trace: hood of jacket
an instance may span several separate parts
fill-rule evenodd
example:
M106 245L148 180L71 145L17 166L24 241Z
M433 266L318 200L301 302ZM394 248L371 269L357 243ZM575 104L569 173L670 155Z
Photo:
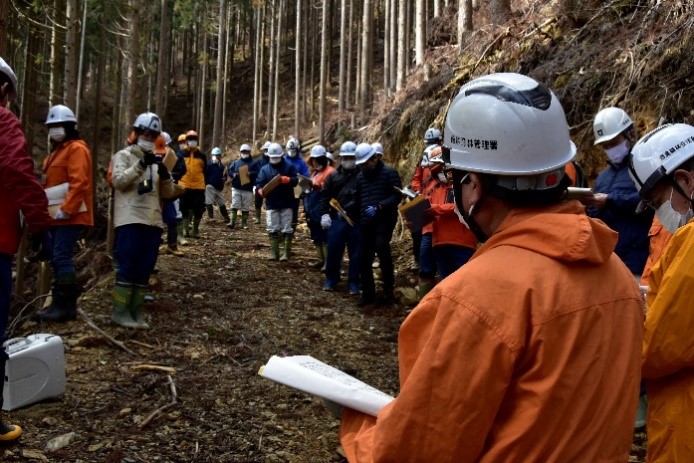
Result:
M584 207L577 201L564 201L541 209L533 208L519 208L511 211L486 243L475 254L475 258L487 251L498 246L513 246L537 252L559 261L570 262L582 262L588 264L602 264L609 259L616 246L618 235L601 221L585 216Z

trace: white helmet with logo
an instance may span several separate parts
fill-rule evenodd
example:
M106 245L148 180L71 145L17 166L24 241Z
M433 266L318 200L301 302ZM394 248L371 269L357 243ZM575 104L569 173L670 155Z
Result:
M371 144L374 149L375 154L380 154L380 155L384 154L384 149L381 143L377 142Z
M11 85L8 94L9 100L13 100L17 97L18 91L18 81L16 76L14 72L4 59L0 57L0 73L4 74L9 78Z
M654 186L690 159L694 158L694 127L687 124L679 123L677 124L667 124L659 127L645 135L634 145L630 162L630 174L642 198L648 197Z
M45 122L46 125L50 124L67 122L71 122L76 123L77 121L73 111L64 105L55 105L50 109Z
M310 153L310 158L317 158L321 157L326 156L327 151L323 145L318 144L318 145L313 146Z
M249 145L247 144L242 144L239 150L240 152L245 153L250 153L251 151L251 149Z
M626 112L619 108L615 107L607 107L598 112L593 123L593 130L595 139L594 144L595 145L609 141L613 139L625 131L633 127L633 121Z
M425 143L430 144L436 144L440 143L442 139L442 136L441 131L433 127L428 129L425 133L424 138Z
M475 79L464 85L451 103L445 119L443 156L447 164L453 169L506 176L524 177L522 189L546 189L552 187L557 175L561 176L566 163L575 158L576 148L569 135L569 129L562 106L553 92L530 77L514 73L497 73ZM537 177L531 181L527 177Z
M356 148L355 154L356 156L356 164L360 165L368 161L375 154L375 150L374 150L372 145L368 143L360 143Z
M159 117L156 113L149 112L138 115L133 125L133 128L144 131L147 130L155 133L160 135L161 129L161 122Z
M354 142L350 141L346 141L341 145L339 153L341 157L350 156L355 156L356 154L356 150L357 146Z
M299 142L295 138L291 138L287 141L286 145L286 149L287 151L291 150L295 150L299 148Z
M284 154L282 146L278 143L272 143L268 146L267 151L267 155L271 158L278 158L283 156Z

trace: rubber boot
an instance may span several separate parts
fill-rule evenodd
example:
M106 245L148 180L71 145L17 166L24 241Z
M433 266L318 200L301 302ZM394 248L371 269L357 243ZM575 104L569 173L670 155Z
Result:
M291 256L291 254L292 234L288 233L284 234L284 243L283 252L279 259L281 261L286 261L290 260Z
M190 229L190 224L192 216L192 212L189 211L188 214L183 217L183 226L182 224L183 230L183 235L186 239L190 237L189 227Z
M137 328L137 324L131 315L130 308L130 303L134 290L133 285L126 283L116 282L113 292L113 306L112 321L121 326L129 328Z
M177 236L178 244L179 244L183 246L187 245L189 241L185 238L184 233L184 229L183 220L178 223L177 224L177 230L178 238Z
M634 427L638 429L646 426L646 419L648 406L647 395L643 393L639 398L637 413L637 415Z
M208 216L208 218L213 219L214 216L213 211L213 207L211 204L207 204L206 207L207 212Z
M22 435L22 428L17 425L8 425L0 421L0 443L9 443L17 440ZM5 363L4 352L0 354L0 378L4 385L5 371ZM3 402L3 387L0 387L0 409L2 408Z
M138 329L149 329L149 326L144 319L143 310L148 287L147 285L134 285L129 307L131 316L135 322Z
M279 241L279 234L277 233L271 233L270 232L269 237L271 248L271 255L270 260L277 260L280 258L279 251L280 244Z
M255 218L254 223L256 224L260 224L261 222L261 208L256 208L255 211Z
M178 257L181 257L185 255L182 251L179 250L177 245L178 244L174 243L172 244L168 244L165 249L166 254L171 254Z
M435 280L431 278L424 278L420 277L418 283L417 293L420 300L424 298L424 297L435 285Z
M238 210L236 209L232 209L231 212L231 217L228 222L227 225L230 229L234 229L236 224Z
M248 229L249 227L248 228L249 211L242 211L241 216L241 225L244 230Z
M195 217L193 219L193 230L192 234L193 238L198 239L200 239L199 224L200 226L201 218Z
M52 303L47 309L38 313L38 317L41 321L60 322L70 321L76 319L76 303L78 294L75 274L61 274L56 276L53 286L52 293Z
M230 221L230 217L226 207L225 205L221 205L219 206L220 212L225 222L226 223L228 223Z
M318 260L310 264L311 267L316 269L320 268L324 266L325 258L323 247L320 243L315 245L317 259Z

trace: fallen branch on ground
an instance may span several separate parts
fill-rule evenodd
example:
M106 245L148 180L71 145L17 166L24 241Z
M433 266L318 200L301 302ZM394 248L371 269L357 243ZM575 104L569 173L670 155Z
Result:
M110 342L134 356L138 356L139 355L127 347L121 342L117 340L96 325L86 314L83 310L78 308L77 311L84 319L89 326L98 332L103 336L107 338Z

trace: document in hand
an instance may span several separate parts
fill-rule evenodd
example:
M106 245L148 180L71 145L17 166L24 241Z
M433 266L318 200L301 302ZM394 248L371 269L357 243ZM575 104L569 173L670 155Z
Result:
M399 206L399 210L411 231L420 231L427 223L423 215L425 211L431 208L430 201L419 194L413 199Z
M345 406L376 417L381 408L391 402L394 398L341 371L310 356L301 355L285 357L272 356L266 365L262 366L259 371L260 376L327 399Z
M263 187L263 195L266 196L279 185L280 185L280 176L281 175L277 174Z
M239 167L239 176L240 184L242 185L246 185L250 183L251 181L249 174L249 169L248 165L243 165Z
M44 189L48 202L48 211L51 216L53 216L64 202L69 190L69 182L64 182L64 183ZM78 212L83 212L87 210L86 204L83 201L79 208Z

